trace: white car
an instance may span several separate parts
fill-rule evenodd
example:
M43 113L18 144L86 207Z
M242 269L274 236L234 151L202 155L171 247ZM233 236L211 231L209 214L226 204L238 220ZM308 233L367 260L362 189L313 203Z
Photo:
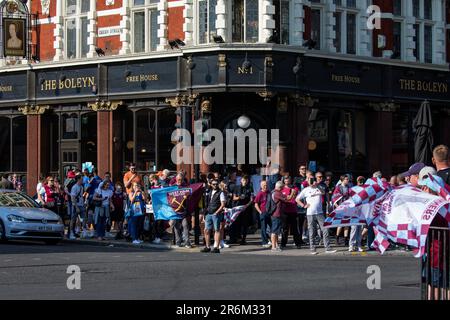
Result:
M44 208L31 198L25 194L14 190L2 190L0 192L0 242L13 239L22 240L41 240L48 244L56 244L62 240L64 235L64 225L62 220L58 215L51 211Z

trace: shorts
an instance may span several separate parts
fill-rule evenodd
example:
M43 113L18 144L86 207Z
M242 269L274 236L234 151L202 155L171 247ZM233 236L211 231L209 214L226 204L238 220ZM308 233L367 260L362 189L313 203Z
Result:
M205 217L205 230L212 230L214 226L214 230L217 232L220 231L220 225L224 218L223 214L207 214Z
M271 233L271 234L280 235L281 233L281 227L282 225L281 218L275 217L271 217L272 222Z

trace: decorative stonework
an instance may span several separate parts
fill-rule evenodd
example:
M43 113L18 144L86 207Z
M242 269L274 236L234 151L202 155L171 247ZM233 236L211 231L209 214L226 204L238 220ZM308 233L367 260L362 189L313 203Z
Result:
M264 98L264 101L270 101L271 99L272 98L277 94L271 91L269 91L265 89L264 91L257 92L257 93L260 97Z
M177 108L179 107L192 105L196 102L195 101L199 94L193 94L189 95L178 95L172 98L166 98L165 102L171 105L171 107Z
M50 5L50 0L41 0L41 10L43 15L49 15Z
M212 104L210 100L205 98L201 103L201 111L202 113L206 113L208 114L212 113Z
M311 98L312 97L308 95L302 96L297 94L295 95L291 95L291 98L294 103L298 106L305 107L314 107L315 104L319 102L319 99Z
M117 109L120 105L123 105L123 101L112 101L102 100L98 100L92 103L88 103L88 108L89 108L93 111L97 111L95 112L102 111L113 111Z
M226 59L226 55L224 54L219 54L218 57L218 64L219 68L226 68L227 64Z
M388 102L374 103L369 103L369 107L373 108L375 111L380 112L395 112L400 106L396 104L392 101Z
M45 113L45 111L49 109L50 107L47 105L42 106L31 104L27 104L23 106L18 108L19 111L22 112L23 115L41 115Z

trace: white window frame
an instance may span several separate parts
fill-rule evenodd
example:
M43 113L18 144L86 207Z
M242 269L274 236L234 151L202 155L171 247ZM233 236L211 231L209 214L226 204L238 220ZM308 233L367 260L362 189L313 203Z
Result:
M209 19L210 15L209 9L210 9L209 1L212 1L210 0L201 0L203 1L207 1L208 14L208 20L207 27L209 36L206 42L202 43L200 43L200 13L199 15L200 6L199 4L200 0L198 0L194 2L194 10L195 14L194 16L195 20L194 39L195 43L199 45L208 45L215 42L211 39L213 35L217 35L217 26L215 32L211 30L210 29L210 23ZM217 15L216 13L215 19L217 20Z
M84 58L88 55L86 51L86 55L82 55L82 41L87 41L87 38L82 40L82 25L81 21L84 17L88 22L89 26L88 12L81 13L82 1L80 0L76 0L76 13L70 13L67 7L67 0L63 0L64 24L64 56L66 59L79 58ZM68 43L67 39L68 21L71 20L75 20L76 36L75 57L68 56ZM89 7L90 11L93 9ZM88 30L86 34L89 34Z
M360 18L360 9L357 7L347 7L347 0L341 0L341 5L336 5L336 12L341 14L341 24L340 28L341 34L341 41L340 45L341 47L341 51L336 53L357 55L360 54L360 29L358 26L358 22ZM347 38L347 18L348 14L354 14L356 22L355 25L355 53L348 53L347 46L348 43Z
M132 1L130 14L131 18L131 38L130 44L132 53L137 53L152 52L157 50L155 47L152 51L151 44L152 39L151 36L152 32L151 25L151 12L153 11L158 12L157 7L159 3L150 3L150 0L145 0L145 4L141 5L134 5L134 0L130 0ZM145 30L144 38L145 40L144 51L140 52L135 52L134 22L135 18L135 13L139 12L144 12ZM158 37L156 40L158 46Z
M294 41L293 36L293 30L294 18L293 13L294 9L294 5L292 0L283 0L289 2L289 15L288 19L289 29L289 35L288 44L285 45L290 45ZM261 32L262 32L263 26L262 15L260 15L259 27L260 31ZM260 8L262 8L262 3L260 3ZM275 20L275 16L273 16L272 19Z
M415 24L419 24L419 40L420 44L419 49L419 57L415 57L417 62L426 63L433 63L434 53L434 45L432 40L432 47L431 49L432 53L431 62L425 62L425 26L432 26L432 36L435 40L435 25L436 21L430 19L425 19L425 0L419 0L419 17L415 17ZM432 3L432 19L435 15L433 8L433 0Z
M321 0L320 3L311 2L311 7L310 5L311 12L311 14L313 10L320 10L320 41L319 45L321 51L322 50L326 49L325 36L325 31L326 27L325 16L324 11L325 13L325 0ZM312 15L311 17L311 32L312 30ZM311 36L310 34L309 37Z
M247 26L246 28L247 22L247 8L246 1L248 0L244 0L244 26L243 37L243 41L238 43L248 43L250 44L259 42L260 30L261 27L260 18L256 21L258 21L258 40L255 42L251 42L247 41ZM233 0L226 0L227 2L227 8L229 13L228 16L228 25L232 26L233 22L233 18L232 5ZM228 36L233 42L232 27L229 28ZM262 1L258 0L258 12L262 11L261 10L261 2Z

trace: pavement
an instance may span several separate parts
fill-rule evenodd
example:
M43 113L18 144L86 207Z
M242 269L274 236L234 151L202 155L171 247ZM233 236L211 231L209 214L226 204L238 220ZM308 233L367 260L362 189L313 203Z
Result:
M339 254L313 256L300 254L303 250L289 249L280 254L248 252L252 245L223 250L223 254L201 253L196 249L186 250L156 249L152 247L120 247L108 244L94 245L95 241L83 240L75 242L65 242L55 246L26 242L10 242L0 245L0 299L40 299L77 300L118 299L122 300L139 299L215 300L230 299L234 300L249 299L261 300L342 299L420 299L420 275L419 260L411 256L399 255L382 256L378 254L355 255ZM380 289L368 290L369 266L378 266L380 270ZM80 267L80 290L68 290L67 283L72 275L68 270L69 266Z

